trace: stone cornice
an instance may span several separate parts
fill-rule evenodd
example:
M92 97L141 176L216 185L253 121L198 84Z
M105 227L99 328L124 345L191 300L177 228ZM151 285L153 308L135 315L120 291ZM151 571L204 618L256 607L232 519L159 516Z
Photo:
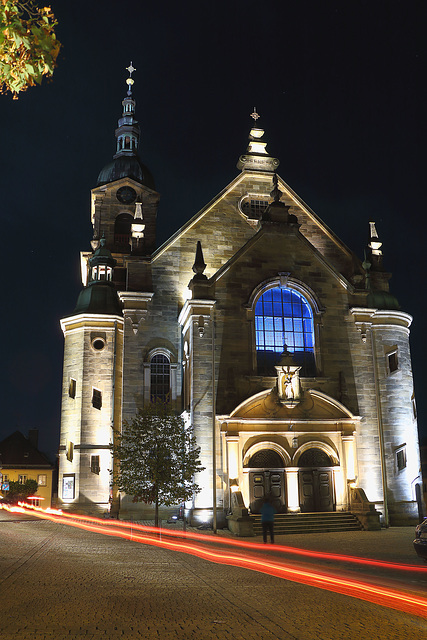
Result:
M116 322L121 330L123 327L124 321L123 317L114 315L100 314L78 314L76 315L67 317L60 320L60 324L61 328L64 333L83 328L92 327L114 328Z
M179 324L183 327L184 334L188 329L188 325L192 318L198 319L201 315L206 320L210 319L212 310L216 304L215 300L194 299L186 301L179 315L178 320Z
M405 312L394 310L383 310L360 307L352 307L350 310L357 328L361 333L363 342L366 342L366 335L368 330L381 329L390 329L391 327L402 330L409 336L409 328L413 319L411 315Z

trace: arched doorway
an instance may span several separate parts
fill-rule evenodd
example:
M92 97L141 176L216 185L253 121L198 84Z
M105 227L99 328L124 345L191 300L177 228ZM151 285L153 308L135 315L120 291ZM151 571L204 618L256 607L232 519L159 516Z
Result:
M269 497L277 512L286 512L286 496L285 483L284 464L280 454L271 449L262 449L253 454L246 465L250 469L249 476L250 509L252 513L259 513L265 498Z
M301 512L326 512L335 510L335 499L332 467L334 463L329 455L321 449L316 447L313 447L303 452L299 458L298 465L300 468L298 473L299 487L299 500Z

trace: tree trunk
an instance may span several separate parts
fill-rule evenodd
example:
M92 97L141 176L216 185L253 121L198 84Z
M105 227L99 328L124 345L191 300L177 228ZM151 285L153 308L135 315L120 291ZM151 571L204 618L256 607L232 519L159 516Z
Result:
M155 512L155 527L158 527L159 525L159 506L158 495L158 491L156 488Z

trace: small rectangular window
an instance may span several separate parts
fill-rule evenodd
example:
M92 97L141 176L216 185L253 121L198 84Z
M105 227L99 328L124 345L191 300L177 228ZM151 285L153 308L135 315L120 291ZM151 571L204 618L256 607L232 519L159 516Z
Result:
M72 462L73 460L73 456L74 446L73 442L68 441L67 444L66 456L68 461Z
M27 480L27 476L25 475L18 475L18 481L20 484L24 484Z
M398 370L398 359L397 350L387 354L387 364L388 372L389 374L394 372Z
M39 486L47 486L47 475L45 474L39 474L37 480Z
M403 447L398 448L395 453L396 455L396 468L398 472L403 470L405 469L407 465L406 452L406 446L401 446Z
M95 408L100 410L102 406L102 393L100 390L93 388L92 402L92 406Z
M72 378L70 378L69 387L69 397L73 399L75 398L76 394L76 380Z
M100 459L99 455L92 455L91 458L91 472L97 474L101 473L100 472Z
M415 398L413 395L411 399L412 404L413 418L415 421L417 418L417 412Z

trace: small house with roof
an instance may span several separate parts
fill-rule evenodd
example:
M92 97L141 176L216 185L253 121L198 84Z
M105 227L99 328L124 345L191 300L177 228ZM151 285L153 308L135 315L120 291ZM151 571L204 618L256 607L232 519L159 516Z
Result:
M35 480L38 485L37 491L32 501L36 506L51 507L52 503L54 466L43 452L38 450L38 429L31 429L27 438L19 430L13 433L0 442L0 455L1 493L3 497L7 495L7 489L9 481L24 483L28 480Z

